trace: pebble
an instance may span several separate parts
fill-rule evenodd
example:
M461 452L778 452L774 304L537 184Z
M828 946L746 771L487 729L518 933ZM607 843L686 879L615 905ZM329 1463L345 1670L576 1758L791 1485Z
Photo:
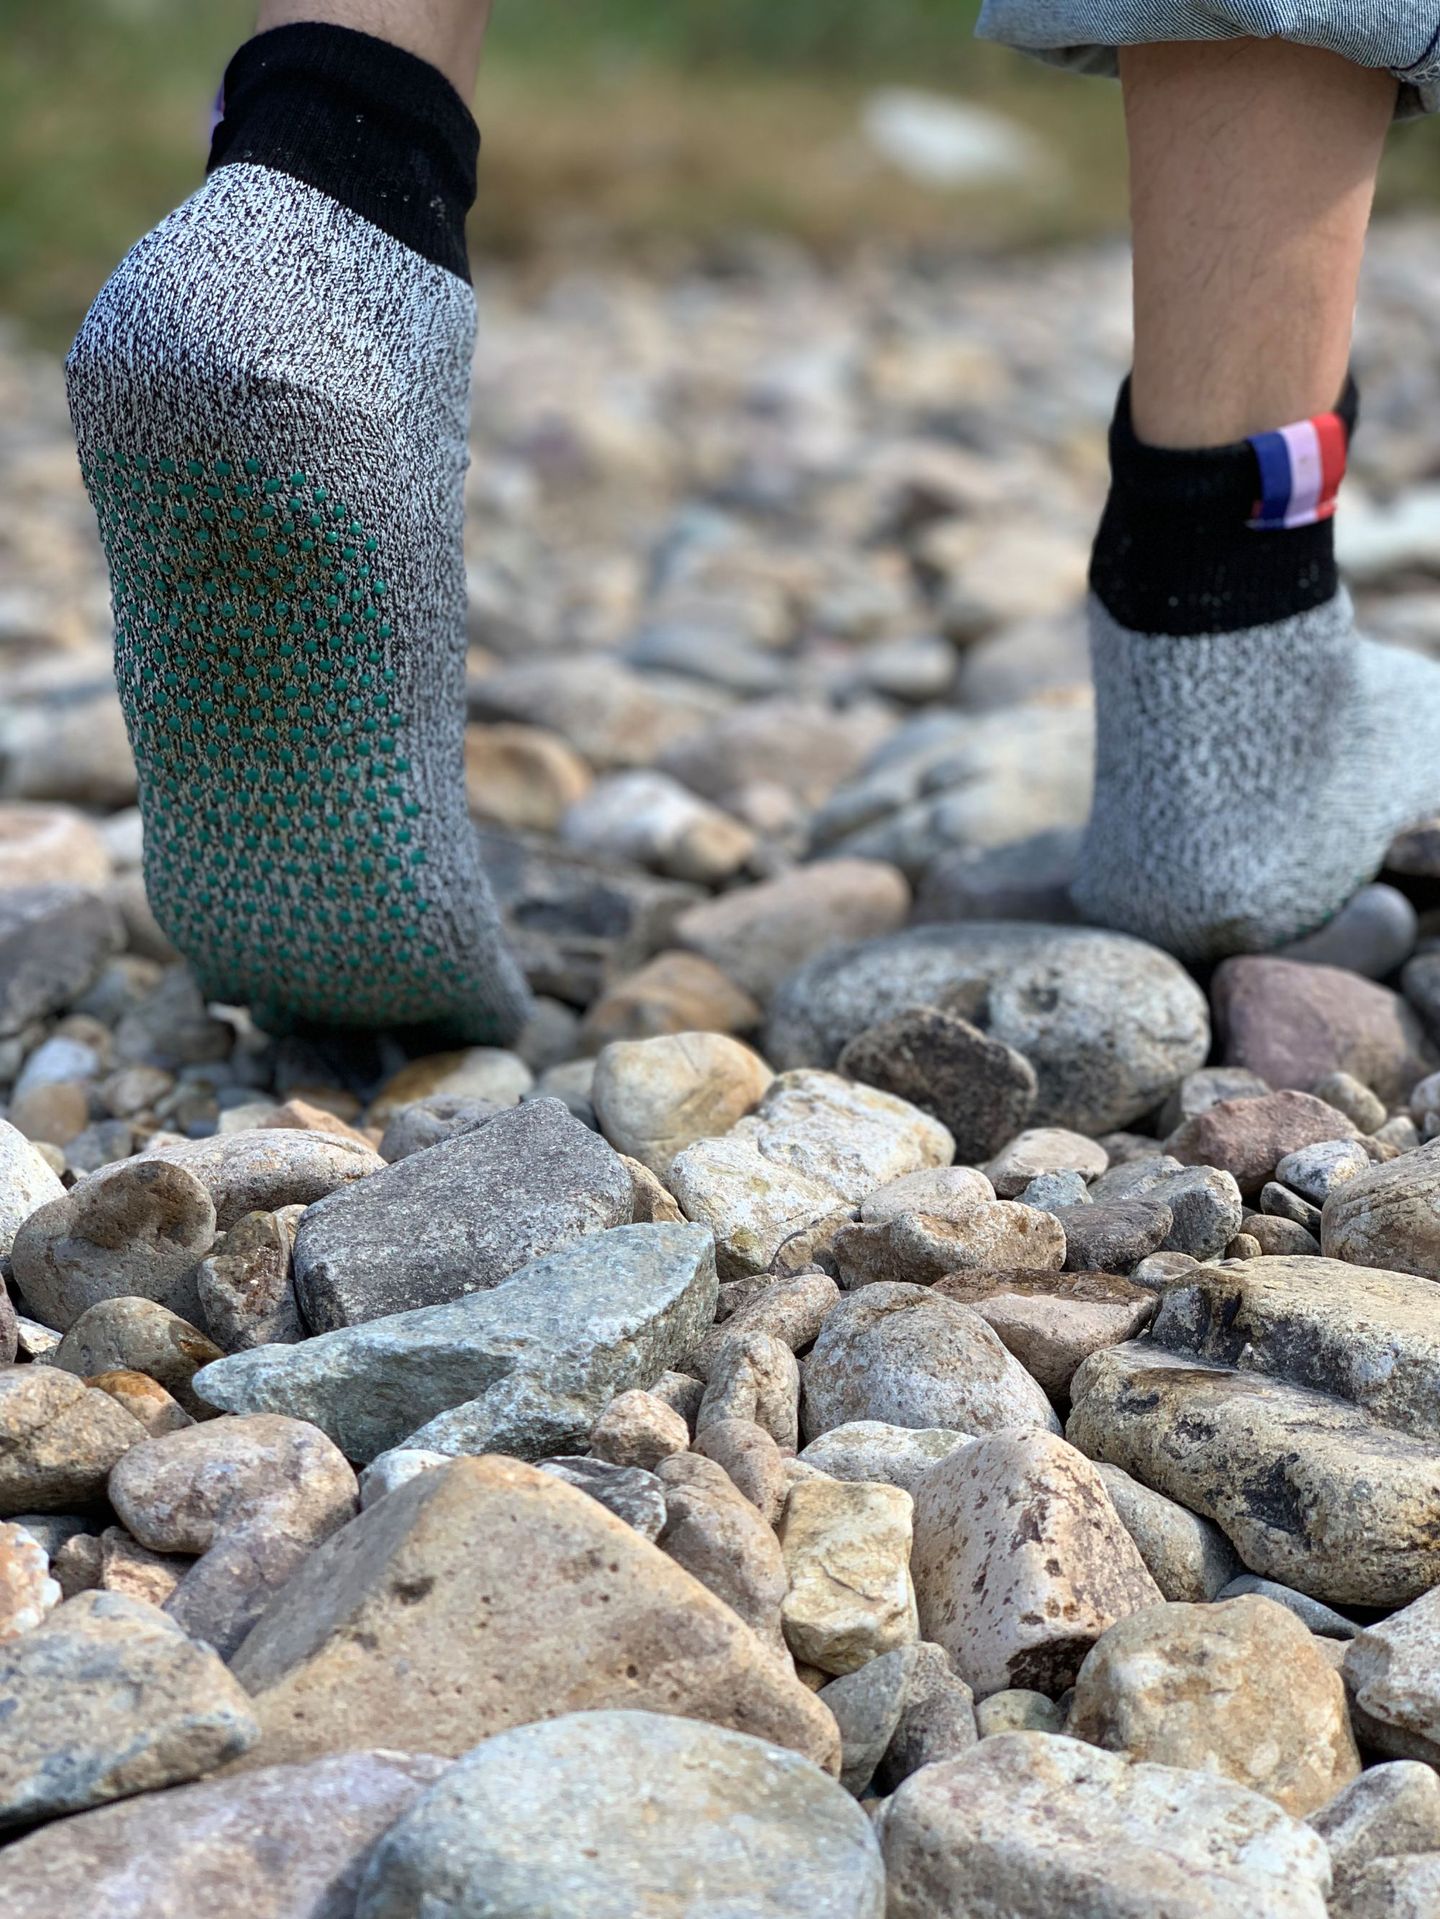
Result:
M837 1061L839 1071L906 1100L939 1119L953 1136L955 1157L965 1161L985 1160L1022 1129L1036 1102L1037 1084L1033 1068L1021 1054L956 1015L924 1007L903 1012L862 1032L846 1044Z
M795 1352L812 1344L832 1308L838 1303L840 1293L835 1281L821 1271L807 1271L760 1284L750 1296L714 1328L687 1359L687 1366L703 1378L708 1377L712 1361L736 1338L754 1331L779 1340Z
M1306 1594L1250 1573L1242 1573L1229 1581L1216 1597L1225 1600L1246 1595L1257 1595L1285 1607L1313 1633L1334 1640L1348 1640L1357 1636L1360 1629L1354 1622Z
M629 1221L632 1185L617 1155L555 1100L540 1100L501 1114L486 1125L385 1166L376 1155L377 1172L309 1206L296 1234L293 1257L295 1293L305 1322L316 1332L327 1332L394 1314L434 1306L492 1286L553 1249Z
M439 1093L417 1099L398 1109L386 1122L378 1148L381 1158L392 1163L457 1135L474 1131L506 1109L488 1100L457 1094Z
M1344 1900L1355 1883L1376 1860L1393 1861L1395 1855L1440 1852L1440 1780L1432 1768L1417 1762L1401 1760L1372 1765L1309 1816L1309 1823L1326 1842L1331 1857L1337 1899Z
M17 1231L26 1219L51 1201L64 1197L65 1189L46 1159L17 1128L4 1119L0 1119L0 1257L9 1257Z
M1373 1163L1362 1142L1344 1138L1301 1148L1282 1159L1276 1167L1276 1180L1289 1187L1316 1206L1322 1207L1329 1195L1346 1182L1369 1172Z
M0 1370L0 1518L36 1511L60 1511L84 1506L103 1495L110 1470L128 1449L146 1438L146 1429L105 1392L87 1387L83 1381L52 1367L12 1366Z
M143 1161L180 1167L201 1182L213 1200L218 1230L227 1231L249 1212L276 1212L292 1205L306 1206L362 1182L385 1165L373 1148L339 1136L265 1126L177 1145L148 1149Z
M929 1470L955 1451L972 1443L972 1436L952 1429L906 1427L875 1420L856 1420L837 1425L810 1440L799 1457L801 1463L837 1479L882 1482L897 1486L914 1495Z
M1440 1643L1440 1588L1432 1583L1407 1605L1365 1628L1346 1648L1343 1667L1357 1737L1364 1745L1387 1756L1416 1759L1435 1767L1440 1761L1440 1665L1435 1654Z
M367 1462L400 1443L443 1452L508 1451L537 1458L576 1450L586 1443L596 1418L618 1393L651 1384L694 1343L713 1317L717 1285L710 1235L688 1225L630 1227L578 1240L481 1293L319 1335L296 1346L270 1346L224 1357L196 1376L195 1388L210 1404L235 1413L275 1412L311 1422L332 1438L349 1460Z
M192 1418L162 1386L142 1372L116 1369L87 1377L86 1384L105 1393L113 1399L153 1437L186 1428L194 1423Z
M1375 1134L1386 1121L1386 1105L1369 1086L1348 1072L1336 1071L1317 1081L1311 1090L1316 1097L1345 1114L1363 1135Z
M1247 956L1225 961L1216 971L1211 989L1217 1029L1225 1063L1250 1067L1277 1088L1309 1089L1329 1074L1341 1070L1361 1081L1389 1105L1402 1105L1414 1083L1437 1064L1437 1054L1416 1014L1399 994L1355 973L1335 967L1270 957Z
M910 1213L959 1222L969 1214L977 1201L990 1201L996 1197L995 1190L985 1175L975 1168L954 1166L926 1169L889 1182L867 1195L861 1204L860 1217L866 1223L875 1223Z
M789 978L774 998L763 1051L776 1068L831 1064L851 1039L908 1004L970 1013L980 999L986 1008L985 1031L1031 1061L1040 1088L1033 1121L1092 1134L1128 1125L1152 1109L1186 1074L1202 1064L1209 1049L1209 1018L1203 996L1174 960L1134 940L1089 929L983 925L919 927L814 958Z
M11 1640L38 1627L61 1600L61 1587L50 1575L50 1558L45 1546L24 1524L0 1522L0 1642Z
M751 1141L763 1156L828 1186L842 1203L857 1204L871 1192L911 1173L951 1164L955 1144L947 1128L909 1102L828 1072L798 1070L781 1074L770 1082L753 1114L737 1122L728 1137Z
M1067 1229L1058 1217L1015 1201L979 1201L957 1219L932 1218L923 1214L901 1214L873 1224L860 1223L839 1228L833 1242L833 1260L844 1286L850 1290L882 1282L928 1285L958 1271L1008 1269L1039 1272L1061 1269L1067 1258Z
M307 1334L293 1284L292 1258L295 1234L305 1209L294 1205L277 1212L256 1212L242 1216L196 1269L196 1287L205 1324L223 1352L243 1351L264 1344L294 1344Z
M561 842L580 851L643 866L667 877L713 887L732 879L748 865L757 850L756 836L748 827L661 772L636 770L605 775L568 808L560 824Z
M307 1422L271 1415L215 1420L145 1441L129 1450L111 1473L108 1490L111 1505L131 1534L151 1552L198 1554L166 1609L190 1635L230 1657L267 1604L319 1542L344 1525L358 1510L358 1481L340 1451Z
M317 1550L271 1604L233 1661L261 1728L256 1763L303 1759L376 1742L455 1757L510 1727L586 1709L661 1710L726 1726L738 1725L838 1772L839 1740L832 1718L729 1608L601 1505L555 1477L508 1458L460 1458L393 1491Z
M184 1167L142 1157L105 1169L30 1214L16 1234L11 1254L15 1279L30 1312L46 1324L65 1332L95 1303L124 1296L153 1299L192 1322L201 1316L193 1269L211 1248L216 1232L216 1212L205 1183Z
M112 862L103 837L83 814L70 807L12 802L0 805L0 893L27 887L59 883L100 891L112 876Z
M961 1676L980 1697L1017 1687L1057 1696L1071 1684L1092 1644L1115 1622L1159 1599L1159 1590L1113 1506L1095 1466L1053 1433L996 1433L950 1456L927 1476L916 1493L913 1571L923 1634L946 1648Z
M1254 1196L1275 1175L1281 1160L1305 1147L1354 1136L1354 1126L1343 1114L1304 1092L1283 1091L1218 1103L1204 1113L1186 1121L1164 1141L1164 1152L1181 1163L1222 1169L1232 1174L1243 1196Z
M723 1341L708 1361L705 1391L696 1418L697 1437L713 1424L738 1419L753 1421L769 1433L781 1449L792 1453L798 1443L800 1382L799 1367L791 1349L784 1341L759 1330L739 1331Z
M1065 1267L1075 1271L1104 1271L1123 1275L1171 1241L1175 1231L1172 1208L1158 1199L1143 1198L1095 1204L1086 1195L1086 1203L1057 1207L1054 1213L1064 1232L1066 1244Z
M500 1732L454 1766L379 1841L364 1873L355 1919L399 1919L423 1911L464 1910L478 1887L491 1919L532 1919L533 1915L624 1913L692 1907L699 1887L715 1913L764 1915L769 1919L883 1919L885 1900L880 1851L869 1821L854 1800L810 1762L757 1737L651 1711L594 1710Z
M1307 1628L1286 1609L1251 1594L1212 1605L1163 1604L1133 1613L1103 1633L1080 1669L1066 1727L1067 1734L1136 1760L1222 1776L1271 1799L1294 1817L1303 1818L1328 1802L1361 1771L1340 1676L1316 1650Z
M909 1642L869 1660L852 1671L827 1680L818 1695L835 1719L840 1732L842 1751L841 1785L858 1798L864 1796L897 1730L906 1701L918 1646Z
M729 1606L777 1657L783 1657L782 1613L787 1591L786 1562L774 1530L753 1504L739 1491L722 1465L697 1453L678 1453L657 1464L656 1471L664 1508L657 1542L669 1558Z
M601 992L589 1006L581 1030L581 1044L596 1052L608 1042L701 1030L732 1034L752 1034L762 1018L760 1004L710 961L689 952L667 950Z
M919 1636L915 1593L910 1574L913 1502L909 1493L888 1483L815 1479L798 1481L790 1489L778 1531L788 1583L781 1610L785 1640L795 1658L831 1674L847 1673Z
M898 1426L943 1427L981 1434L1014 1424L1059 1430L1045 1394L977 1313L922 1287L880 1282L844 1298L829 1315L809 1356L802 1362L803 1428L807 1441L853 1420L878 1420Z
M947 1652L939 1645L923 1641L906 1651L913 1652L899 1724L880 1764L877 1784L889 1792L920 1769L953 1759L969 1751L978 1742L977 1711L971 1689L957 1673Z
M1224 1779L1124 1759L1065 1736L1017 1731L984 1740L960 1759L922 1770L903 1783L886 1810L881 1830L891 1919L945 1919L964 1911L1035 1915L1085 1912L1087 1919L1158 1919L1173 1912L1202 1919L1324 1919L1331 1870L1320 1836L1263 1797Z
M40 1626L0 1645L0 1709L7 1735L0 1747L0 1827L31 1823L196 1778L254 1746L260 1728L244 1691L212 1650L195 1642L155 1607L117 1593L82 1593L55 1609Z
M485 1101L489 1106L506 1107L517 1105L534 1086L534 1073L516 1053L504 1049L479 1046L416 1058L385 1081L367 1108L368 1123L382 1129L398 1114L417 1101L439 1097Z
M644 1390L632 1389L611 1399L590 1432L589 1439L591 1453L598 1459L620 1467L634 1467L652 1471L665 1458L687 1450L691 1436L686 1422L669 1404Z
M722 1135L757 1106L775 1075L752 1049L722 1033L689 1033L644 1040L612 1042L598 1055L590 1096L601 1132L617 1150L664 1178L677 1154L697 1140Z
M840 1203L832 1186L764 1155L754 1141L733 1131L723 1137L698 1141L679 1153L670 1166L666 1182L687 1218L708 1227L714 1236L719 1274L725 1280L771 1271L785 1244L802 1236L817 1241L852 1217L853 1209Z
M116 1371L140 1373L157 1383L192 1417L209 1417L210 1409L196 1395L191 1384L198 1369L221 1357L221 1349L189 1322L155 1301L134 1296L99 1301L77 1319L51 1354L49 1364L85 1379Z
M513 829L553 833L567 812L590 788L593 778L583 758L561 738L542 729L520 724L467 725L464 742L466 794L471 814Z
M688 907L675 922L675 935L680 945L706 958L762 1006L770 1001L783 980L817 953L836 945L891 933L904 924L911 889L898 869L882 861L838 859L819 862Z
M448 1465L451 1456L427 1449L398 1447L380 1454L360 1472L359 1481L362 1509L367 1508L380 1498L422 1473Z
M1087 1136L1058 1127L1044 1127L1021 1132L993 1157L983 1169L1000 1199L1015 1199L1032 1180L1044 1174L1074 1172L1089 1182L1105 1172L1109 1161L1104 1149Z
M695 1437L695 1451L721 1465L739 1491L773 1528L778 1522L792 1480L786 1468L794 1464L780 1448L773 1436L755 1421L742 1418L712 1420Z
M1110 1500L1166 1601L1203 1602L1215 1599L1232 1580L1237 1563L1233 1547L1216 1525L1101 1459L1094 1462Z
M954 1273L936 1283L935 1291L974 1310L993 1328L1005 1346L1052 1398L1068 1396L1070 1382L1079 1365L1093 1352L1137 1337L1155 1315L1155 1294L1113 1272L1093 1271L1060 1274L1021 1271L1012 1273L988 1271Z
M1037 1732L1059 1734L1065 1730L1065 1716L1056 1703L1044 1694L1025 1688L1012 1688L992 1694L977 1705L975 1713L977 1731L981 1740L1012 1732Z
M1322 1209L1321 1245L1326 1257L1364 1266L1379 1266L1432 1279L1440 1277L1440 1210L1435 1203L1440 1191L1440 1143L1439 1139L1343 1183Z
M302 1766L266 1767L213 1778L97 1808L65 1821L63 1846L44 1829L12 1843L6 1854L6 1919L56 1919L89 1911L119 1919L192 1919L201 1911L210 1919L328 1919L353 1906L363 1868L378 1839L446 1769L447 1761L423 1755L359 1750L323 1758Z

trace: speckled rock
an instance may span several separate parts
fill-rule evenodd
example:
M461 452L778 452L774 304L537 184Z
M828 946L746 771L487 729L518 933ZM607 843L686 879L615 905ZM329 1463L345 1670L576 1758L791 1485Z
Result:
M307 1919L337 1919L352 1907L364 1864L378 1838L448 1766L432 1756L365 1750L316 1760L307 1765L266 1768L199 1782L94 1810L15 1842L5 1854L6 1919L63 1919L89 1912L115 1919Z
M1057 1271L1065 1264L1067 1245L1064 1225L1053 1215L1015 1201L980 1201L954 1220L904 1213L875 1223L860 1222L840 1228L833 1241L833 1261L846 1289L888 1282L929 1285L952 1273L973 1270Z
M1356 1732L1364 1744L1390 1756L1410 1758L1440 1767L1440 1585L1431 1585L1403 1609L1367 1627L1345 1650L1344 1675L1352 1699Z
M205 1186L213 1200L218 1230L227 1231L254 1210L274 1212L292 1205L307 1206L384 1168L377 1152L344 1137L267 1126L150 1150L144 1158L184 1168Z
M931 1005L973 1018L976 1004L985 1004L984 1030L1031 1060L1040 1086L1035 1121L1095 1133L1127 1125L1155 1106L1186 1074L1204 1063L1209 1044L1209 1020L1203 997L1176 961L1129 937L1089 929L996 923L924 927L816 957L790 977L775 996L764 1051L775 1066L831 1065L851 1038L907 1005Z
M729 1137L750 1140L765 1157L830 1187L840 1203L857 1204L872 1191L910 1173L951 1164L955 1145L947 1127L907 1101L832 1073L798 1070L781 1074L770 1083L753 1114L737 1123Z
M1297 1818L1313 1812L1360 1773L1360 1763L1347 1716L1344 1683L1297 1618L1269 1600L1249 1595L1214 1605L1162 1605L1134 1613L1105 1632L1081 1667L1065 1729L1069 1735L1140 1760L1220 1775L1268 1797Z
M589 1435L591 1453L597 1458L619 1466L653 1470L662 1459L687 1450L691 1436L685 1421L669 1404L644 1390L632 1389L614 1397L604 1409Z
M1401 1760L1372 1766L1340 1790L1331 1800L1308 1816L1310 1824L1327 1842L1334 1871L1336 1900L1343 1902L1351 1887L1374 1861L1392 1861L1397 1854L1440 1853L1440 1780L1432 1768L1416 1761ZM1341 1914L1350 1910L1342 1903Z
M750 1729L838 1771L839 1743L833 1719L728 1608L598 1503L559 1480L509 1458L458 1459L391 1492L316 1551L267 1610L236 1656L233 1670L248 1690L263 1731L255 1761L294 1759L386 1740L455 1756L509 1727L574 1711L607 1708L654 1710ZM674 1638L677 1617L687 1621L683 1647Z
M42 1626L0 1646L0 1709L7 1735L0 1747L0 1827L28 1823L195 1778L252 1747L259 1728L243 1691L210 1649L198 1645L151 1605L114 1593L83 1593L54 1610Z
M966 1161L984 1160L1022 1129L1036 1103L1037 1085L1034 1069L1022 1055L955 1014L921 1006L904 1011L856 1036L843 1049L837 1063L840 1071L913 1103L942 1121L954 1137L956 1157Z
M146 1437L145 1428L106 1393L88 1388L82 1381L53 1367L17 1366L0 1369L0 1518L34 1511L61 1511L82 1507L103 1494L110 1469L128 1449Z
M972 1435L946 1428L909 1428L874 1420L856 1420L833 1427L810 1441L799 1456L802 1463L842 1480L878 1481L901 1487L913 1495L931 1468L955 1451L971 1443Z
M590 1095L601 1131L616 1149L663 1177L677 1154L696 1140L723 1134L756 1106L774 1076L767 1065L750 1048L722 1033L688 1033L643 1040L615 1042L603 1049L597 1061Z
M847 1297L832 1311L802 1368L804 1434L810 1441L832 1428L854 1420L876 1419L900 1426L937 1427L982 1434L1011 1424L1058 1430L1058 1422L1044 1394L978 1314L925 1288L877 1283Z
M866 1196L861 1205L860 1216L865 1223L875 1223L910 1213L957 1221L969 1214L976 1203L993 1201L997 1195L989 1180L978 1168L954 1166L926 1169L887 1183Z
M196 1372L221 1356L221 1349L189 1322L152 1299L124 1297L99 1301L74 1322L50 1357L50 1364L84 1379L118 1370L141 1372L158 1383L192 1416L205 1417L212 1411L195 1394L191 1383Z
M409 1914L469 1911L477 1887L492 1919L518 1919L693 1909L699 1887L714 1919L883 1919L884 1886L878 1846L868 1820L849 1795L802 1758L744 1734L648 1712L583 1712L501 1733L466 1756L381 1838L366 1869L355 1919L408 1919Z
M675 1156L666 1181L688 1219L709 1227L714 1235L719 1276L726 1280L770 1270L786 1243L803 1236L821 1238L851 1218L853 1209L841 1204L831 1186L763 1155L754 1142L733 1132L723 1138L700 1140Z
M949 1651L960 1674L980 1696L1016 1686L1057 1695L1071 1684L1090 1646L1114 1622L1160 1598L1158 1588L1118 1516L1092 1463L1049 1432L999 1433L953 1455L934 1469L917 1490L914 1574L923 1633Z
M887 1873L887 1919L950 1919L962 1912L1005 1914L1005 1919L1050 1919L1072 1912L1099 1919L1325 1919L1330 1863L1319 1836L1262 1797L1224 1780L1126 1760L1062 1736L1031 1732L986 1739L964 1758L921 1771L901 1787L885 1813L880 1834Z
M1321 1241L1325 1256L1363 1266L1381 1267L1434 1279L1440 1278L1440 1142L1440 1138L1347 1181L1327 1200L1322 1210Z
M292 1205L277 1212L253 1212L241 1218L197 1269L196 1286L207 1327L223 1351L241 1351L262 1344L295 1343L307 1334L293 1286L292 1260L294 1240L304 1208Z

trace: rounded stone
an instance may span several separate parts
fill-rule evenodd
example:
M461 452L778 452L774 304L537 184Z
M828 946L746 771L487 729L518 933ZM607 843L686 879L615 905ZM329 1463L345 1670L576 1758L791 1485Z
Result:
M601 1050L589 1094L601 1132L615 1148L663 1178L677 1154L697 1139L724 1134L758 1104L774 1076L764 1061L748 1047L724 1034L695 1032L613 1043Z
M624 1919L646 1910L692 1910L700 1887L707 1919L882 1919L885 1892L878 1845L868 1819L844 1789L806 1760L747 1735L654 1713L598 1711L522 1726L489 1739L450 1769L380 1841L366 1868L355 1919L411 1919L421 1911L486 1914L488 1919Z

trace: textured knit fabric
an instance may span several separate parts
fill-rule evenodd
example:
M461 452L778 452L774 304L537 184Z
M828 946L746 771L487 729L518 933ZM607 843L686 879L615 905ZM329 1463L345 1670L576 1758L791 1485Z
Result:
M1389 841L1400 828L1440 808L1440 666L1359 638L1344 590L1326 603L1270 625L1188 638L1127 631L1092 596L1091 635L1097 711L1096 787L1075 896L1085 917L1135 933L1189 959L1206 960L1279 946L1327 922L1380 867Z
M1403 115L1440 110L1440 19L1431 0L984 0L977 31L981 38L998 41L1082 71L1115 74L1117 47L1157 42L1226 40L1236 38L1279 38L1332 51L1363 67L1391 70L1400 82L1398 111Z
M461 520L474 303L469 285L316 187L266 165L228 164L132 250L95 302L67 362L71 412L112 578L117 679L138 767L148 890L156 916L212 997L252 1004L264 1024L437 1025L466 1040L510 1037L528 1011L524 985L505 951L466 813L462 770L464 602Z
M1235 444L1192 451L1153 447L1139 440L1133 430L1128 380L1121 389L1110 431L1111 486L1092 556L1089 583L1118 624L1139 632L1191 635L1272 624L1331 601L1338 590L1332 523L1333 496L1303 524L1257 525L1257 508L1285 493L1280 519L1292 519L1288 443L1311 425L1306 422ZM1354 382L1349 382L1333 417L1338 479L1358 406Z

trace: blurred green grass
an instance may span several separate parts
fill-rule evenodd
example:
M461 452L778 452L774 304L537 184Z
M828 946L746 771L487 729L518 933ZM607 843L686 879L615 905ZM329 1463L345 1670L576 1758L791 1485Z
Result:
M477 107L486 142L472 236L477 256L541 262L618 254L653 266L724 255L737 236L777 232L832 257L880 240L930 250L1026 246L1118 230L1124 219L1124 154L1115 89L1052 72L969 38L977 0L887 0L879 7L842 6L835 0L498 0ZM0 47L0 311L51 344L65 338L118 254L199 180L209 105L228 54L252 27L251 0L5 0L5 35ZM880 164L859 134L859 112L870 89L897 81L973 98L1036 130L1054 152L1054 165L1022 189L957 193L925 189ZM1381 204L1440 203L1439 130L1433 125L1400 133L1387 162Z

